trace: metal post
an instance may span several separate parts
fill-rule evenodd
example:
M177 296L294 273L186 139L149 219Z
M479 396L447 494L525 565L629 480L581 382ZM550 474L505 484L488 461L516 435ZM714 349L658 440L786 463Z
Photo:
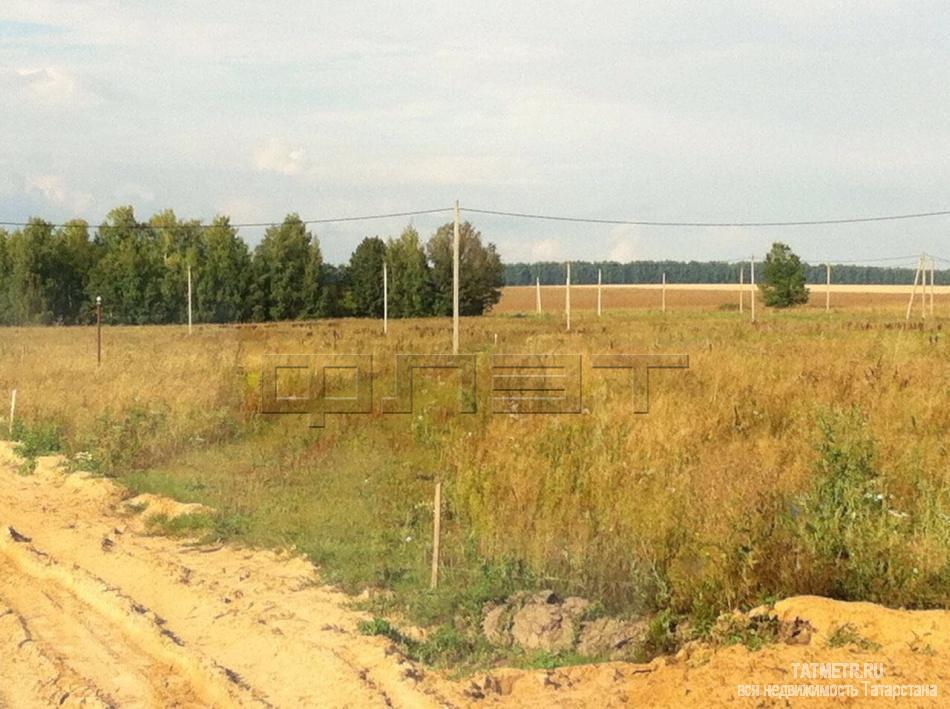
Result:
M191 265L189 264L187 268L188 302L188 332L190 336L192 333L192 282Z
M97 365L101 365L101 331L102 309L102 300L101 296L96 296L97 338Z
M459 201L456 199L455 206L454 235L453 248L453 354L458 354L459 350L459 279L460 275L459 271L460 249L460 218Z

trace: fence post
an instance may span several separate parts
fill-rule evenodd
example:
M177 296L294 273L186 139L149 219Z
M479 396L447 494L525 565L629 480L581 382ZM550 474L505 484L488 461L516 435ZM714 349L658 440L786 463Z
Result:
M16 404L16 398L17 390L13 389L11 392L11 403L10 407L9 430L9 437L12 441L14 427L14 423Z

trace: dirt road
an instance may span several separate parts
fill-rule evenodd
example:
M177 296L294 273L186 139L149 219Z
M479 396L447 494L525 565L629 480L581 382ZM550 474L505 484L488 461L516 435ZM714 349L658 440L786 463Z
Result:
M502 669L457 683L403 658L386 639L360 635L355 627L364 616L348 608L346 596L321 584L312 566L299 558L224 546L205 547L143 534L143 515L175 505L160 499L125 501L126 493L109 481L60 471L56 458L41 459L35 473L20 476L8 445L0 441L0 706L204 707L211 706L354 707L519 706L726 706L736 702L738 684L792 682L794 662L878 662L884 669L886 682L937 685L941 697L897 701L906 706L940 706L950 688L950 611L914 613L812 598L789 599L776 606L780 616L808 618L816 630L810 645L774 645L752 654L743 647L701 648L643 665L616 663L534 672ZM832 625L851 621L858 631L881 647L828 647L827 635ZM894 701L860 696L848 704L877 706ZM785 705L785 700L747 699L749 705Z

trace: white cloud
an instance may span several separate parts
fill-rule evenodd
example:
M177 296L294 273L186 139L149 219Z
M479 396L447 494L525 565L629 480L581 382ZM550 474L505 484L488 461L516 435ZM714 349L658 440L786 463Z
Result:
M638 257L642 259L642 252L637 242L639 241L635 228L631 226L627 226L614 229L610 237L610 248L607 256L608 260L624 263L636 260Z
M94 199L92 195L84 191L72 189L67 185L66 181L62 176L54 175L41 175L27 178L26 187L26 192L38 192L50 205L60 208L65 208L80 216L93 204Z
M301 148L290 144L283 139L273 137L266 140L255 149L253 158L255 168L262 172L271 172L291 176L299 175L308 171L310 164L305 151Z
M532 242L530 251L532 261L533 260L553 261L560 260L562 250L560 241L553 239L543 239Z
M88 96L76 75L72 72L63 68L50 66L42 68L24 68L0 67L0 87L15 96L25 97L42 104L53 105L63 105Z

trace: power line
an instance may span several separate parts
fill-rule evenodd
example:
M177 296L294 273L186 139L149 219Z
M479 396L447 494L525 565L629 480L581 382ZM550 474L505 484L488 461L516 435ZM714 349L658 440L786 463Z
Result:
M753 227L776 227L829 225L903 220L941 216L950 216L950 210L905 214L853 218L789 221L759 222L704 222L631 220L584 218L501 211L488 209L462 208L462 211L489 215L552 221L580 223L661 227L700 227L707 228L730 227L736 228Z
M353 216L300 220L303 225L337 223L374 220L441 213L452 211L452 207L435 209ZM243 223L227 223L230 228L249 228L278 226L283 220L269 222ZM31 222L0 221L0 226L24 227L31 226ZM146 222L126 225L131 228L165 228L165 225L154 225ZM54 228L63 228L74 224L80 220L90 225L90 221L77 219L70 223L50 224L43 222L41 224ZM216 224L190 224L185 222L174 226L179 227L185 226L195 228L212 228ZM106 223L106 227L113 226Z

